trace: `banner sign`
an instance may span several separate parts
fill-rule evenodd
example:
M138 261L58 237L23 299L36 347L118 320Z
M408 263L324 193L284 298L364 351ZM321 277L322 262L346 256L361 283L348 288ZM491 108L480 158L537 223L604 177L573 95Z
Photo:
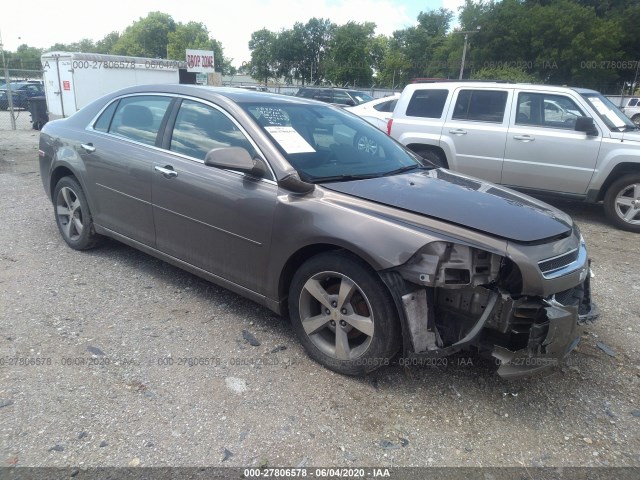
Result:
M187 70L188 72L207 73L214 73L214 51L195 50L187 49L186 54Z

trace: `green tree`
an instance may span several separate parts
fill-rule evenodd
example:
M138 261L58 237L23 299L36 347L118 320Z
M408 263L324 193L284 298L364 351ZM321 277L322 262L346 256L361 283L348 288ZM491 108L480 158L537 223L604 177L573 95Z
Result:
M469 77L475 80L495 80L516 82L523 83L539 83L539 80L533 75L528 73L522 68L506 66L500 66L502 67L487 68L483 68L476 71Z
M48 51L60 51L73 52L92 53L96 53L96 46L92 40L88 39L83 39L69 44L57 43L45 50Z
M338 85L350 85L367 86L371 84L373 72L372 67L373 59L371 55L371 47L374 39L375 23L367 22L361 24L354 22L349 22L344 25L336 27L329 45L330 49L326 69L327 79Z
M602 88L619 80L619 74L615 68L588 68L622 57L621 41L623 37L619 23L607 16L599 16L593 6L583 4L575 0L535 1L505 0L486 4L467 2L462 9L460 17L462 29L471 30L480 25L480 32L470 37L470 47L467 53L468 62L476 69L510 67L523 69L546 83L565 84ZM461 57L462 40L456 46Z
M287 83L292 83L292 79L301 80L304 84L309 75L309 61L304 43L305 33L304 24L297 22L292 29L283 30L275 36L273 44L273 59L277 66L277 77L284 77Z
M391 88L398 88L402 85L408 83L411 73L411 63L403 52L398 48L394 39L387 40L387 46L382 59L380 69L376 76L376 81L378 85L385 86Z
M264 28L258 31L253 32L250 40L248 46L251 52L251 60L249 66L249 70L251 75L254 79L268 83L269 78L276 78L278 67L275 55L275 43L278 35Z
M168 43L167 48L168 58L178 60L185 60L185 49L199 49L203 50L210 49L211 45L211 41L207 27L203 23L191 21L185 24L180 23L176 25L176 29L168 34Z
M313 17L305 25L304 43L305 47L307 60L309 63L309 83L314 84L321 84L326 80L325 65L326 58L330 49L330 43L337 26L328 19L319 18Z
M453 13L446 9L441 8L428 12L419 12L417 25L393 32L393 40L391 44L394 50L398 50L402 56L394 55L396 65L402 64L406 66L401 73L401 78L405 81L413 77L432 77L437 76L447 67L443 63L443 58L439 58L436 54L446 41L450 23L453 17Z
M147 16L136 21L130 26L126 28L114 46L113 51L116 54L157 58L166 58L169 39L169 33L176 31L176 23L170 15L158 11L149 13Z
M113 53L114 47L120 38L120 34L116 31L112 31L100 40L96 42L95 49L97 53L105 54L109 54Z
M11 63L7 63L14 68L29 69L40 69L41 67L40 57L43 51L40 49L34 47L30 47L26 44L22 44L17 49L15 53L11 55Z

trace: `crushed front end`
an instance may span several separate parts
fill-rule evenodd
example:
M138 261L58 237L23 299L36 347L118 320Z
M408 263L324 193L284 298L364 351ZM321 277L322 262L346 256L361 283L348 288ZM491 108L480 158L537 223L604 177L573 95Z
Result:
M592 301L590 287L591 271L585 243L576 227L568 237L532 244L518 244L507 242L504 253L486 250L475 245L438 240L425 246L403 265L383 273L382 277L392 291L402 318L405 357L444 356L469 348L489 354L499 360L498 375L510 378L538 373L559 364L577 345L580 339L578 324L597 319L598 313Z

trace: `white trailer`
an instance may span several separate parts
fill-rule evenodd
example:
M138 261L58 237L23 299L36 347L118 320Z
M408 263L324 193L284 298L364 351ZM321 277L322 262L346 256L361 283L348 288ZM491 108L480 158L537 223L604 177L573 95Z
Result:
M68 117L87 104L104 95L128 86L144 84L179 83L179 68L183 65L180 61L136 57L70 52L47 52L41 56L45 91L50 118Z

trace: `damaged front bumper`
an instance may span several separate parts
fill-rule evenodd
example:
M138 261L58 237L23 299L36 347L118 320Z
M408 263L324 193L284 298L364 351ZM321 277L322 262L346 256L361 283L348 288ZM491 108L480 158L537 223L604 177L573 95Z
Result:
M556 366L578 345L580 338L578 331L578 307L567 307L554 302L547 307L543 307L545 320L539 323L534 323L531 327L529 343L525 348L513 351L498 345L493 348L492 355L501 363L497 373L504 378L511 378L535 374Z
M586 323L595 321L599 316L599 311L591 296L591 279L593 275L589 264L588 273L583 283L572 289L552 295L550 299L545 300L543 322L532 324L527 347L515 351L496 344L491 354L501 363L497 373L504 378L512 378L531 375L547 370L556 366L568 356L578 345L580 341L578 326Z
M590 274L581 284L569 290L557 293L546 298L522 296L514 297L505 292L480 286L465 290L452 290L423 288L407 292L405 283L397 277L395 281L385 279L397 300L403 323L405 354L407 358L440 357L473 347L482 352L489 353L499 361L500 365L497 373L506 379L536 374L559 365L580 341L578 326L582 323L595 320L598 316L598 311L591 298L590 285ZM475 310L476 315L467 317L464 327L454 336L448 330L461 313L454 308L462 304L466 310Z

